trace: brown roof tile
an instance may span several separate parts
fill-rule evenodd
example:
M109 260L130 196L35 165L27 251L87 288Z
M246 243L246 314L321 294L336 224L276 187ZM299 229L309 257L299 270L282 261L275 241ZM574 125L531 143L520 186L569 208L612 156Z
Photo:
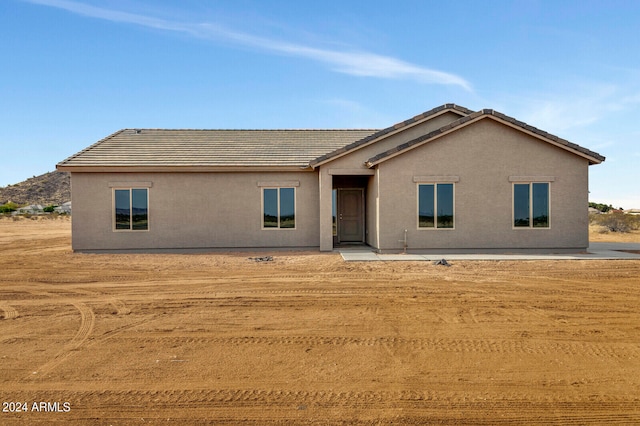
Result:
M210 167L291 166L304 167L308 166L309 160L349 144L374 132L373 128L369 130L179 130L157 129L123 129L109 136L59 163L58 168L63 169L70 167L118 167L201 166Z
M436 130L372 157L367 161L370 166L398 153L481 118L490 116L547 140L559 146L588 157L591 163L598 163L605 160L603 156L491 109L475 112L454 104L445 104L381 130L368 129L354 130L230 130L126 129L118 131L59 163L58 169L71 171L75 168L128 167L154 168L211 167L314 167L324 162L374 142L380 138L446 110L453 111L465 116Z

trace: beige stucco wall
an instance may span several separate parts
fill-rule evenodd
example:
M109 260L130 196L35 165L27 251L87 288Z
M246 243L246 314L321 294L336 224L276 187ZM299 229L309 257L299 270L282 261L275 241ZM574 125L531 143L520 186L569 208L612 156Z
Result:
M324 251L333 250L331 196L332 183L331 174L356 174L360 171L365 173L370 171L365 164L368 159L380 153L428 133L462 117L454 112L446 111L439 115L389 136L368 146L363 147L320 166L320 236L320 249ZM377 232L377 178L375 174L369 181L366 191L366 233L365 237L367 244L377 248L378 243Z
M404 229L408 230L408 247L412 249L541 248L581 249L588 247L588 164L587 160L490 119L484 119L448 135L379 164L378 176L381 194L379 211L380 239L378 247L384 250L400 250ZM417 229L417 186L413 176L459 176L459 182L455 183L455 230ZM512 185L509 176L551 176L555 179L550 185L550 229L512 229Z
M378 215L377 213L379 200L378 187L378 182L377 173L370 178L367 185L365 198L366 204L366 217L365 221L366 227L366 234L365 236L367 244L373 247L378 247Z
M74 250L131 249L258 247L317 247L319 243L319 197L317 172L279 173L72 173L72 198L74 207L72 225L72 244ZM112 182L152 182L149 192L149 231L113 232ZM300 182L296 189L296 229L262 229L261 187L258 182L293 182Z
M321 251L331 251L333 248L333 233L332 210L332 183L333 177L329 173L328 168L321 168L318 173L319 203L319 214L318 218L319 222L319 247Z

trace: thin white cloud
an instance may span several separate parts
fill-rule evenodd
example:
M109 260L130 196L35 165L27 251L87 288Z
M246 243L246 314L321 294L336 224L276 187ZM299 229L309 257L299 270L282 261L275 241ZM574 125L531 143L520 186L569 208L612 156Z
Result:
M180 26L174 25L167 21L136 14L105 9L72 1L62 0L22 0L30 3L48 6L66 10L73 13L85 16L107 20L115 22L120 22L134 24L158 29L178 31L186 30Z
M371 107L368 103L355 101L349 99L333 97L334 98L323 99L316 101L322 104L330 106L328 113L323 115L327 125L336 128L348 128L375 129L379 128L380 123L386 123L393 122L394 118L388 116L376 109Z
M326 64L334 71L351 75L392 79L410 79L421 83L459 86L471 92L471 84L463 78L454 74L422 67L396 58L362 51L342 51L325 49L280 41L231 30L219 25L208 23L175 22L143 15L107 9L68 0L23 0L30 3L59 8L79 15L116 22L132 24L155 29L185 33L195 37L213 40L225 40L249 47L257 48L275 53L300 57Z
M626 107L620 102L621 88L614 84L599 82L578 82L572 84L568 84L554 92L543 92L511 98L509 103L515 111L513 114L525 122L560 136L568 137L567 133L580 134L584 129L591 128L604 119Z
M598 105L590 101L586 104L579 101L572 102L567 100L553 99L530 103L526 108L525 112L521 114L523 121L546 130L554 132L565 132L572 129L585 127L599 120L601 112L598 108L594 108Z
M634 94L630 94L621 98L619 102L623 105L626 106L631 105L640 104L640 93L636 93Z

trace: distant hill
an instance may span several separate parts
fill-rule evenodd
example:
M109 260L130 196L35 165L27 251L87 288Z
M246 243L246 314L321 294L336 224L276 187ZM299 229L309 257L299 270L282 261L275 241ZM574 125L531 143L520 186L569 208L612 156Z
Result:
M0 187L0 205L10 201L19 205L32 204L40 204L44 206L51 205L58 205L71 200L70 183L70 176L68 172L62 172L54 171L30 178L22 182L4 187Z

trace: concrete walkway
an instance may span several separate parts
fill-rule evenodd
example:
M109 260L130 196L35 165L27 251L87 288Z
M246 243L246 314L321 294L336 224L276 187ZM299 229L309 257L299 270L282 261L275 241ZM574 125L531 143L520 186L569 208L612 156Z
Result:
M452 253L434 254L383 254L375 253L372 248L364 247L342 248L338 250L345 261L433 261L444 259L449 261L456 260L577 260L605 260L640 259L640 243L591 243L587 251L582 253L561 253L557 254L523 253L476 253L456 254ZM636 251L639 253L630 253L625 251Z

